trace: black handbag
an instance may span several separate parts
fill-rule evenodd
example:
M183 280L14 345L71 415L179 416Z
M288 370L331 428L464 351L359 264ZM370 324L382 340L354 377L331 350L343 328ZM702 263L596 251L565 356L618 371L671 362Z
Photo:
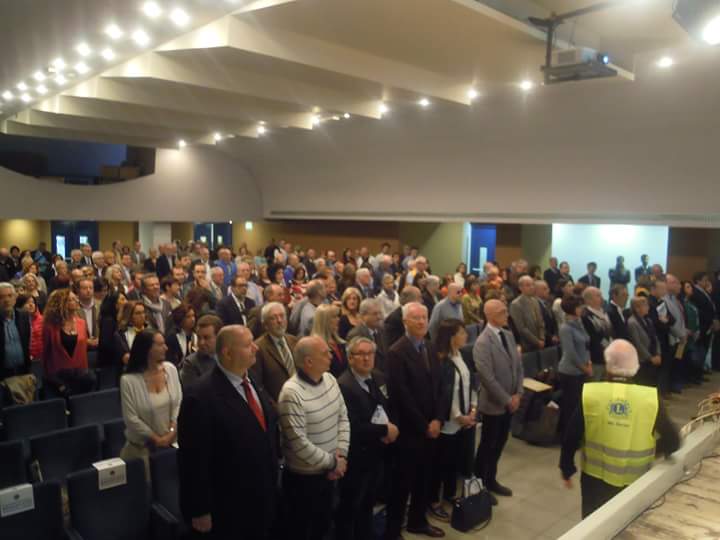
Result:
M479 480L475 480L480 487L480 491L478 493L458 499L454 504L451 519L451 526L455 529L462 532L467 532L475 528L484 523L488 524L492 516L492 506L490 493L485 488L481 486Z

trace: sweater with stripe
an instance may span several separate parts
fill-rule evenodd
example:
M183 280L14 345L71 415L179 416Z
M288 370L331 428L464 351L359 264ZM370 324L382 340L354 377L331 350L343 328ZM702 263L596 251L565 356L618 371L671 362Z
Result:
M350 426L345 403L336 379L329 373L325 373L317 384L300 371L283 384L278 401L279 421L282 433L282 450L288 470L298 474L322 474L334 468L336 451L347 457L350 438Z

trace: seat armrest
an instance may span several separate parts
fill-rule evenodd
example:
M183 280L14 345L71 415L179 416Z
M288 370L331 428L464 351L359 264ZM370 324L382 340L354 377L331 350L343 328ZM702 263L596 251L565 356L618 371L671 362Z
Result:
M67 527L66 529L65 527L65 536L67 540L83 540L82 536L76 530L71 527Z
M179 524L177 519L163 506L154 502L151 506L150 524L151 530L151 538L154 540L174 540L178 538L178 528Z

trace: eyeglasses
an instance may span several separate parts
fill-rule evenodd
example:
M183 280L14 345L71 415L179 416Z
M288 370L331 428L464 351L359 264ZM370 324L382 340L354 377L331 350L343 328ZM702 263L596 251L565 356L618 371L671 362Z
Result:
M356 357L364 357L368 358L372 356L376 353L372 352L353 352L352 351L351 356Z

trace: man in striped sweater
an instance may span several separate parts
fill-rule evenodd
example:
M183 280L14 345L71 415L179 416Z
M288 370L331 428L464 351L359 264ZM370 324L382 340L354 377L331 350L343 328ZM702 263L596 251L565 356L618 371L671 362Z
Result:
M293 357L298 372L284 383L277 402L282 435L282 451L285 461L285 469L283 475L283 491L287 532L285 537L306 540L321 540L325 535L331 522L334 481L344 476L346 470L350 436L350 426L344 400L335 378L329 373L331 354L325 341L317 336L302 338L295 347Z

